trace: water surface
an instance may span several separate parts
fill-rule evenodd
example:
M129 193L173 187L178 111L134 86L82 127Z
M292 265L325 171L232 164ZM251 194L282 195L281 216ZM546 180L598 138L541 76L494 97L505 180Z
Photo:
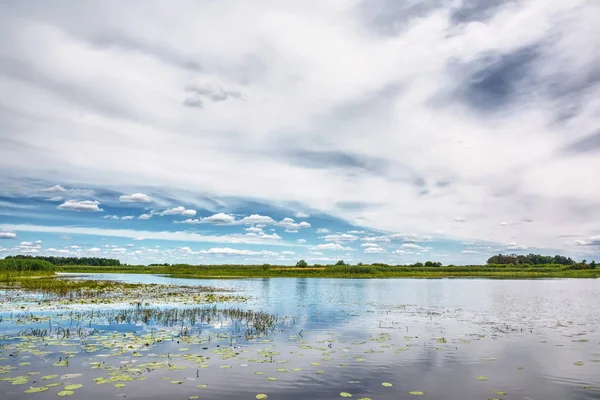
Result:
M16 367L8 370L0 368L0 379L28 376L27 384L13 385L11 381L0 381L0 394L3 399L53 398L69 384L83 384L73 391L75 398L151 398L252 399L258 394L265 394L271 399L342 398L341 392L355 398L388 399L408 399L423 392L422 399L600 399L600 279L500 280L472 279L385 279L377 280L283 278L226 280L214 279L192 280L149 275L110 274L78 274L77 278L118 280L126 282L210 286L232 289L251 298L246 302L219 304L220 308L237 307L274 314L282 319L266 337L244 338L241 322L222 319L190 326L187 335L181 336L182 328L150 323L109 323L98 318L93 321L83 318L74 324L90 332L85 338L27 339L19 338L18 332L25 326L45 326L48 322L17 321L14 314L2 313L0 366ZM63 384L39 393L24 393L30 386L39 387L50 381ZM32 315L66 313L62 310L36 311L32 304L27 306ZM70 355L68 366L54 366L61 356ZM120 374L133 380L102 382ZM73 323L63 316L54 322L66 326ZM162 337L162 341L145 344L152 337ZM49 375L59 376L45 381L39 378ZM164 363L160 369L147 367Z

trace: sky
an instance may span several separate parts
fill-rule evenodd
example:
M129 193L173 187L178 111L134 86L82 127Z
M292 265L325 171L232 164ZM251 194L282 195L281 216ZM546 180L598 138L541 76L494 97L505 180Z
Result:
M324 264L338 261L401 264L430 260L450 264L480 264L496 253L566 254L576 259L600 260L600 2L594 0L427 0L211 1L56 1L6 0L0 6L0 182L0 257L16 254L111 257L127 263L262 263L295 264L299 259Z

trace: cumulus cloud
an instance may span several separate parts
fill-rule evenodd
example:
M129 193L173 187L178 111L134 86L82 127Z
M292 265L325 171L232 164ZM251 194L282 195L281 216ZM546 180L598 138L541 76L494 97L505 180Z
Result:
M0 239L13 239L17 237L16 233L12 232L0 231Z
M521 244L517 244L516 242L512 242L507 245L506 246L506 250L516 251L523 250L527 250L528 248L529 247Z
M329 243L325 244L319 244L311 247L311 250L325 250L344 251L348 251L353 250L355 249L349 247L345 247L337 243Z
M310 223L303 221L299 223L297 223L291 218L287 217L282 220L279 222L275 224L278 226L284 228L288 230L296 230L311 227Z
M358 237L354 235L343 233L345 234L332 234L320 237L326 241L337 242L353 242L359 239L358 238Z
M57 208L63 210L79 211L90 212L100 212L104 210L99 207L100 201L93 201L85 200L81 201L73 200L67 200L66 202L58 206Z
M119 220L119 217L115 215L107 215L102 217L104 219Z
M295 217L300 219L309 218L310 216L309 214L302 212L297 212L295 215Z
M132 216L124 216L120 218L122 219L120 220L131 220L135 218Z
M221 255L226 255L247 256L277 256L279 253L264 250L262 251L243 250L230 248L211 248L207 250L201 250L198 252L202 254Z
M317 234L328 233L331 231L327 228L318 228L316 231Z
M421 246L417 245L413 243L404 243L406 244L402 244L401 247L403 249L417 250L419 251L425 249Z
M373 247L367 247L364 249L364 253L371 253L376 254L387 253L387 249L377 246Z
M468 249L464 250L463 251L462 249L461 254L477 254L478 252L479 251Z
M152 201L152 200L148 195L141 193L133 193L135 194L127 195L122 195L119 197L119 201L122 202L143 203L147 203Z
M170 209L165 210L158 214L161 216L173 215L190 216L195 216L197 212L195 210L191 209L186 209L186 208L182 206L178 206Z
M60 196L53 196L55 197L48 198L47 201L58 202L63 200L64 199Z
M574 241L574 244L578 246L600 246L600 235L595 235L597 236L592 236L587 239L583 239L577 240Z
M55 185L55 186L40 190L43 192L54 193L63 193L68 191L60 185Z
M138 216L138 219L147 220L153 217L151 216L153 215L145 213Z
M304 239L298 239L295 241L299 244L305 244L307 241Z

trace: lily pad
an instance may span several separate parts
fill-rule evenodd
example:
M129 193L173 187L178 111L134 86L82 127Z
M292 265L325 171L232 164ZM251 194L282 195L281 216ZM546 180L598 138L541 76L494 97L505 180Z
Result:
M44 376L40 379L45 380L49 380L54 379L58 377L58 375L46 375L48 376Z
M38 387L31 387L23 392L27 393L36 393L40 392L47 391L49 388L45 386L42 386Z
M64 390L57 393L57 395L61 397L70 396L74 394L76 392L69 390Z
M65 390L68 391L70 391L81 388L84 385L80 384L71 384L73 385L69 385L65 386Z
M265 394L257 394L256 397L256 399L267 399L268 396Z
M347 392L341 392L340 395L341 397L348 398L352 397L352 394L351 394Z
M382 386L387 387L392 387L393 385L393 384L388 382L384 382L383 381Z
M481 381L487 381L488 379L487 377L483 376L477 376L476 378Z
M126 386L126 384L122 383L118 383L113 386L116 388L122 388Z
M425 394L424 392L420 391L413 391L409 392L410 395L415 396L424 396Z

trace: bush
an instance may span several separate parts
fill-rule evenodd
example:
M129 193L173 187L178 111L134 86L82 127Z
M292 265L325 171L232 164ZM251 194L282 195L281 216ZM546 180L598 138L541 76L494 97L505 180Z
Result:
M296 263L296 267L300 268L304 268L308 267L308 263L304 260L301 260Z

